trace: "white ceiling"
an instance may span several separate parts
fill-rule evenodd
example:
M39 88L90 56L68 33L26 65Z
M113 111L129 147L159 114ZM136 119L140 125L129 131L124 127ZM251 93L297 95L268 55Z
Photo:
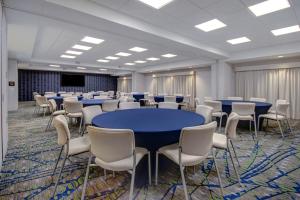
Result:
M271 35L270 30L293 25L300 24L300 0L290 0L291 8L283 10L259 17L255 17L246 7L264 0L176 0L158 10L152 8L136 0L25 0L6 0L5 4L8 23L8 37L9 57L24 61L36 63L56 63L68 65L80 65L92 68L107 68L112 70L108 73L130 70L146 71L168 67L172 69L172 65L185 67L191 64L200 66L204 66L218 59L239 60L247 54L247 60L251 59L252 54L254 59L259 59L267 53L268 58L283 53L300 54L300 48L293 48L294 51L290 51L289 44L300 43L300 32L277 37ZM73 60L60 58L60 55L77 43L86 35L106 40L99 45L93 45L92 50L85 52ZM203 32L193 27L196 25L218 17L218 19L228 25L224 28L209 32ZM109 63L98 63L96 59L103 59L107 56L112 56L120 51L132 53L132 56L124 57ZM237 45L229 45L226 40L243 36L250 38L253 42ZM124 65L124 63L142 60L150 57L160 57L160 61L149 61L143 64L137 64L133 67ZM128 49L135 46L143 47L150 50L141 53L129 52ZM174 58L164 58L160 55L170 53L178 55Z

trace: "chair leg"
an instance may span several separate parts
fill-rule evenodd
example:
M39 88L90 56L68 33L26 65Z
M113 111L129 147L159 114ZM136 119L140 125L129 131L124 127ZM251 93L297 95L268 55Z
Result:
M56 192L57 187L62 173L65 163L68 157L69 156L66 156L63 161L63 163L58 177L56 182L54 190L52 195L53 199Z
M87 170L86 168L86 173L84 181L84 183L82 191L81 200L84 200L86 188L88 179L89 171L90 166L92 158L92 154L91 153L88 161Z
M253 118L254 120L253 119L254 124L255 136L257 139L257 131L256 122L256 118L255 114Z
M54 176L56 169L60 159L62 152L64 148L64 146L62 146L60 151L59 156L56 162L55 167L53 171L52 176Z
M83 121L83 117L80 117L80 122L79 131L79 135L81 133L81 129Z
M215 152L213 148L212 150L213 160L215 164L216 172L217 172L218 180L220 187L220 189L222 197L224 196L223 185L222 184L220 175L218 167L215 156Z
M252 123L251 119L249 122L249 130L251 133L252 129L251 131L251 124L252 126L251 121Z
M227 151L229 152L231 161L233 165L234 170L236 174L238 181L241 186L243 186L241 183L239 174L234 162L233 159L229 146L227 146Z
M233 144L232 140L230 140L230 143L232 147L233 151L235 155L235 157L237 161L239 167L240 167L240 163L238 159L238 157L236 153L235 148Z
M290 120L287 118L286 118L288 126L291 132L291 134L295 135L294 134L294 132L290 124Z
M133 193L135 178L135 168L137 167L133 166L133 169L131 179L130 192L129 196L129 200L133 200Z
M43 106L43 116L44 118L46 114L46 110Z
M50 128L53 118L52 114L49 119L48 123L45 130L46 132L49 128L50 130Z
M186 200L189 200L187 189L187 188L184 175L184 170L182 165L181 164L180 162L179 167L180 165L180 169L182 181L184 191L185 197Z
M277 122L279 126L282 137L283 139L284 137L283 130L282 129L280 121L277 119Z
M219 128L219 132L221 132L222 121L223 115L221 114Z
M158 183L158 166L159 158L158 160L159 154L159 152L156 152L156 161L155 174L155 185L159 184Z
M151 174L151 155L149 151L148 154L148 177L149 185L152 185Z
M262 127L260 127L260 116L258 116L258 122L257 126L258 124L257 128L259 132L260 128L264 127L263 126L263 121L262 123Z

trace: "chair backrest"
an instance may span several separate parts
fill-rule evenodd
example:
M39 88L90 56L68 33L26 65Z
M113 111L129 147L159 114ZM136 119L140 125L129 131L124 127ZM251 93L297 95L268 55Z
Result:
M64 104L64 106L66 113L81 113L82 111L83 106L82 102L70 101L65 101Z
M191 99L191 95L185 95L183 99L183 102L186 103L190 103Z
M128 97L126 96L121 96L119 99L120 102L127 102Z
M204 100L213 100L213 98L211 97L206 96L205 98L204 96Z
M229 139L235 139L236 137L236 130L239 120L239 115L237 113L233 112L232 111L227 120L227 122L225 128L225 133Z
M50 97L54 97L58 95L55 93L49 93L44 95L44 96L48 98Z
M178 109L178 103L172 102L159 102L158 107L158 108L171 109Z
M216 123L215 121L208 124L199 126L191 127L187 127L182 129L180 137L179 144L182 149L182 153L189 154L187 155L203 156L207 156L209 153L212 147L213 141L213 135L215 131L217 126L217 121Z
M144 94L144 99L149 99L149 94L150 93L146 92Z
M283 116L287 116L289 105L289 103L279 103L278 105L277 103L276 110L276 114L283 115Z
M61 96L64 97L72 97L72 94L68 93L61 93Z
M112 162L121 160L132 156L135 148L135 144L134 135L133 131L128 129L107 129L90 126L87 128L91 143L91 150L92 154L96 156L97 158L102 160L106 162Z
M94 96L94 99L112 99L108 96L105 96L102 95L98 96Z
M68 126L68 123L66 119L63 115L57 115L53 120L53 125L56 129L58 136L58 144L60 145L64 145L68 143L70 139L71 138L70 133Z
M205 124L209 123L213 120L212 119L213 108L209 106L203 105L198 105L196 108L196 113L201 115L203 116L205 120Z
M92 97L93 96L89 93L83 93L82 95L84 99L91 99Z
M266 102L266 98L262 98L252 97L248 100L252 101L257 102Z
M104 101L102 105L102 109L104 112L108 112L117 110L118 108L119 100L107 100L105 101Z
M47 104L48 102L47 97L38 95L36 95L36 100L38 105Z
M62 100L65 102L66 101L78 102L78 97L76 96L77 97L73 96L71 97L70 95L70 97L66 97Z
M86 125L90 125L92 123L92 119L96 116L102 114L102 110L100 106L98 105L94 105L96 106L89 106L82 108L82 111L84 120L84 124Z
M201 105L200 98L196 97L198 98L195 98L196 107L198 105Z
M283 99L278 99L277 101L276 99L276 103L275 107L279 104L283 104L288 103L288 101Z
M136 109L140 108L140 103L138 102L122 102L119 104L119 108L120 110L131 109Z
M47 94L56 94L53 92L45 92L44 94L46 95Z
M255 103L236 102L233 102L232 105L232 112L238 113L237 114L242 116L255 114Z
M183 96L183 94L181 93L175 93L174 96Z
M158 93L158 96L167 96L167 93Z
M164 96L164 102L176 102L176 96Z
M213 112L221 112L222 110L222 102L220 101L209 100L205 100L204 103L204 104L213 108Z
M243 97L227 97L227 100L238 100L242 101L243 99Z
M49 101L48 99L49 104L49 108L51 113L55 112L57 109L57 105L55 100L54 99L50 99Z

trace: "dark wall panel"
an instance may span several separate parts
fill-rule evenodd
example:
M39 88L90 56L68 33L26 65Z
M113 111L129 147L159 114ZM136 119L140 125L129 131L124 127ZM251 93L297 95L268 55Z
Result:
M35 92L42 93L49 91L57 92L59 91L76 92L103 91L112 90L117 91L117 78L109 75L95 74L85 74L85 87L61 87L60 84L61 73L65 73L63 72L42 71L32 70L18 70L19 84L19 101L28 101L32 100L32 92L37 91Z

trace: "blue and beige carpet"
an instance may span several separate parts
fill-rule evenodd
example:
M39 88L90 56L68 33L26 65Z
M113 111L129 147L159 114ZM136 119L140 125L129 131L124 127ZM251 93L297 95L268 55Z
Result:
M235 143L241 163L240 172L244 187L240 187L234 174L229 157L224 151L218 151L217 160L221 173L225 195L223 199L300 199L300 121L292 121L296 134L282 139L274 123L266 132L260 131L258 140L254 142L251 134L246 130L239 129L239 137ZM17 113L9 113L9 145L7 154L1 170L0 191L0 199L52 199L51 196L57 176L51 177L52 171L59 153L59 147L56 142L57 136L54 129L45 132L45 127L49 118L41 115L33 115L33 108L32 103L22 103ZM135 199L153 200L166 199L180 200L184 199L179 170L177 166L162 158L163 165L160 169L158 186L151 186L147 185L142 173L136 177ZM85 199L98 199L117 200L128 199L130 176L127 172L117 173L114 178L110 172L106 180L103 176L103 170L98 167L92 167L90 175ZM208 160L197 168L195 174L192 167L185 170L189 193L192 199L221 199L216 172L212 161ZM80 199L88 154L68 160L56 194L55 199ZM77 137L78 128L71 126L73 137ZM141 164L139 171L146 170L145 165Z

